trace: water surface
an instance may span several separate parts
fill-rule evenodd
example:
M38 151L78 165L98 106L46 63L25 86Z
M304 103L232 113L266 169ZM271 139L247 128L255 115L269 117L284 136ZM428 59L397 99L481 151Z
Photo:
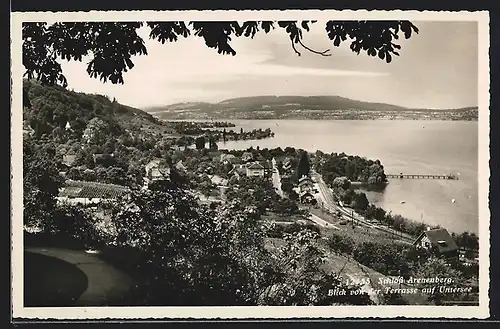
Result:
M452 174L459 175L459 180L434 180L414 179L392 180L383 192L368 191L367 195L371 202L385 209L412 219L442 226L454 232L468 231L478 233L478 122L448 121L392 121L388 120L364 121L274 120L232 120L238 127L229 129L239 130L241 126L245 130L270 128L276 133L274 138L255 141L231 141L219 144L219 148L236 149L245 149L251 146L263 148L292 147L305 149L312 152L319 150L328 153L334 152L350 154L380 160L384 166L386 173L441 174Z

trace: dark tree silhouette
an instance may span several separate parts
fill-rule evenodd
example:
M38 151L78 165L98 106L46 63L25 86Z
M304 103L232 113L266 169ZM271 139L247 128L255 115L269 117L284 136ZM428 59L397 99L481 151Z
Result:
M329 49L322 51L313 50L304 44L303 33L309 31L309 26L317 21L248 21L241 23L228 21L214 22L178 22L61 22L50 25L42 22L31 22L23 23L22 31L23 43L23 64L26 70L25 75L28 79L35 78L43 83L67 86L67 81L61 70L60 59L81 61L84 56L90 55L92 59L88 62L87 71L90 76L105 82L109 80L112 84L124 83L123 74L134 67L131 56L140 55L147 55L147 50L141 37L136 33L145 23L150 29L149 37L162 43L175 42L181 37L186 38L190 36L202 38L207 47L215 49L220 54L237 54L230 44L233 37L253 38L258 32L268 33L277 27L285 30L289 37L292 49L300 56L298 48L324 56L330 56ZM414 32L418 33L418 28L408 21L330 21L325 24L325 31L335 47L350 39L350 49L357 54L364 52L371 56L376 56L390 64L393 55L399 56L400 45L394 43L402 34L407 40Z
M303 151L302 150L297 168L297 178L299 179L303 176L308 176L310 171L310 165L309 158L307 152Z
M201 150L205 148L206 141L204 136L201 136L195 139L195 141L196 149Z

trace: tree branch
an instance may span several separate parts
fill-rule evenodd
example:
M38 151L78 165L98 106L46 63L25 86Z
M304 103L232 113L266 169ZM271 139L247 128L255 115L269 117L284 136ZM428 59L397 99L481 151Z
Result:
M291 40L291 44L292 48L298 56L301 56L301 53L296 49L295 44L293 41L294 40Z
M314 50L304 45L302 41L299 38L298 42L302 47L311 52L319 55L326 56L331 56L330 51L330 49L326 49L326 50L321 52L317 51Z

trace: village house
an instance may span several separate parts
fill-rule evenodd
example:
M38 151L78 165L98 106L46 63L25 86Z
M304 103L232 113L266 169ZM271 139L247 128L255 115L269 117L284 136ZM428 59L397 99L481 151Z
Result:
M238 158L235 155L231 154L224 154L224 153L220 155L220 161L225 164L232 163L231 161L236 158Z
M251 164L246 167L246 173L247 177L256 177L254 176L264 177L265 173L265 168L260 163L256 162Z
M458 247L452 237L446 229L440 228L436 229L432 229L428 228L427 230L422 232L414 242L413 245L417 247L424 248L436 254L436 256L441 256L448 259L454 259L458 258Z
M238 178L246 176L246 165L242 164L237 164L233 166L233 167L228 173L229 176L235 176Z
M96 162L96 163L104 160L108 157L113 157L113 155L111 154L96 153L92 155L94 162Z
M285 158L282 164L283 171L286 173L290 172L292 167L291 162L291 160L289 158Z
M299 180L298 185L300 192L311 192L314 188L314 184L312 180L309 176L303 175Z
M305 191L300 191L299 196L300 203L305 204L315 204L316 202L316 200L310 191L304 190Z
M175 164L175 168L180 171L185 172L187 171L187 169L185 165L184 165L182 160L180 160Z
M272 173L273 166L271 161L265 159L257 162L264 168L264 175L266 176L270 176Z
M26 120L23 120L23 135L27 135L31 136L34 135L35 131L28 123Z
M248 162L253 160L253 154L250 152L244 152L242 155L241 160L244 162Z
M95 182L67 180L64 185L59 191L58 197L56 198L58 203L80 204L83 205L98 204L104 201L110 201L126 195L131 190L127 187L113 184L107 184Z
M145 167L145 171L146 173L144 179L144 183L145 187L149 186L149 183L156 181L166 180L170 180L170 168L165 164L163 159L155 159L148 163Z
M65 126L65 130L68 131L72 131L72 128L70 123L69 122L68 120Z

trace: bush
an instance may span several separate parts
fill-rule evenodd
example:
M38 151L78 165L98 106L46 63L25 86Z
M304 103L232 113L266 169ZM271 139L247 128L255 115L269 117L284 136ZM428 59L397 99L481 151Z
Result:
M333 250L337 252L342 253L349 255L351 255L355 247L355 243L353 239L352 238L333 233L330 237L328 243L329 247Z
M85 246L94 247L102 246L105 243L99 230L96 228L95 221L87 210L75 205L65 205L58 206L58 207L53 218L47 220L47 224L45 234L57 237L60 240L74 240L76 244Z

